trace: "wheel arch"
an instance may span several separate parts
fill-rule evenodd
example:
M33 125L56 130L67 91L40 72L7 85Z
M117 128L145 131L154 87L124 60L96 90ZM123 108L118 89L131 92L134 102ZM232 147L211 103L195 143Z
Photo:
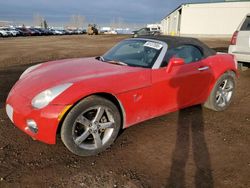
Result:
M59 133L61 131L62 123L63 123L65 118L70 111L75 106L81 101L88 97L93 96L97 96L102 97L110 101L115 104L118 109L121 116L122 123L121 128L122 129L124 129L126 124L126 115L125 110L122 104L118 98L112 94L104 92L100 92L96 93L93 93L82 98L75 102L65 113L61 119L58 125L57 129L57 133Z
M228 69L224 71L219 72L221 73L216 74L215 79L213 81L209 90L209 95L211 91L214 87L214 86L219 78L224 74L227 73L233 73L235 77L238 77L238 72L236 70L232 69Z
M227 70L223 72L223 71L219 74L217 74L217 75L211 84L207 93L206 100L204 103L208 100L210 94L215 86L216 83L219 78L223 75L227 73L231 73L234 74L235 78L239 77L238 76L238 74L237 70L231 69L229 69Z

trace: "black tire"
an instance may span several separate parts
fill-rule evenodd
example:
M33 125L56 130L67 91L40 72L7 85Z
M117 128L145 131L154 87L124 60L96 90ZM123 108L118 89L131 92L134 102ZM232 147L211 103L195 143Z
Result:
M61 137L62 141L67 148L73 153L80 156L89 156L96 155L101 152L108 148L115 140L120 130L121 124L121 117L118 108L110 101L102 97L96 96L90 96L80 101L77 105L73 107L67 115L62 125L61 130ZM104 128L103 129L104 124L111 126L112 123L112 127ZM96 114L101 114L101 108L103 108L103 113L100 117ZM104 121L106 118L106 122Z
M234 95L236 83L235 80L235 73L231 71L224 73L216 82L207 100L204 105L205 107L215 111L222 111L226 109L227 109L231 102Z

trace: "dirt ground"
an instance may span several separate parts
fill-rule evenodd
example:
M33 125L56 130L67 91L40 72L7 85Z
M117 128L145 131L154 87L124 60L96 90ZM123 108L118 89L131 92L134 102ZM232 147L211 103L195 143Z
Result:
M237 90L233 102L228 110L221 112L214 112L198 106L189 108L141 123L126 130L120 135L114 145L102 154L92 157L79 157L72 154L65 148L59 137L56 145L48 145L35 141L14 127L6 115L4 105L8 92L24 70L30 65L49 60L77 57L84 57L100 55L118 41L122 40L125 36L59 36L53 37L9 38L0 39L0 187L128 187L221 187L250 187L250 154L249 150L250 140L250 70L241 72L237 84ZM220 51L227 51L228 41L217 39L213 40L204 40L208 45Z

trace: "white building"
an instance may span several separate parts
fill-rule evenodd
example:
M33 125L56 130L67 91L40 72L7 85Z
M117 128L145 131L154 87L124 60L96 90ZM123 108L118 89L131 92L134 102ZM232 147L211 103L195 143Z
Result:
M168 35L194 36L199 37L228 37L232 35L239 25L242 20L250 11L250 1L238 1L232 2L225 2L203 3L183 4L169 14L161 21L162 29L163 34Z

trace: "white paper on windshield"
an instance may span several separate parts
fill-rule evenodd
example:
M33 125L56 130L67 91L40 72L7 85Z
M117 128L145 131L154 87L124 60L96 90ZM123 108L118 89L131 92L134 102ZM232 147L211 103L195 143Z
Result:
M164 45L154 42L149 41L145 43L144 46L145 47L154 48L152 49L160 50L163 46Z

